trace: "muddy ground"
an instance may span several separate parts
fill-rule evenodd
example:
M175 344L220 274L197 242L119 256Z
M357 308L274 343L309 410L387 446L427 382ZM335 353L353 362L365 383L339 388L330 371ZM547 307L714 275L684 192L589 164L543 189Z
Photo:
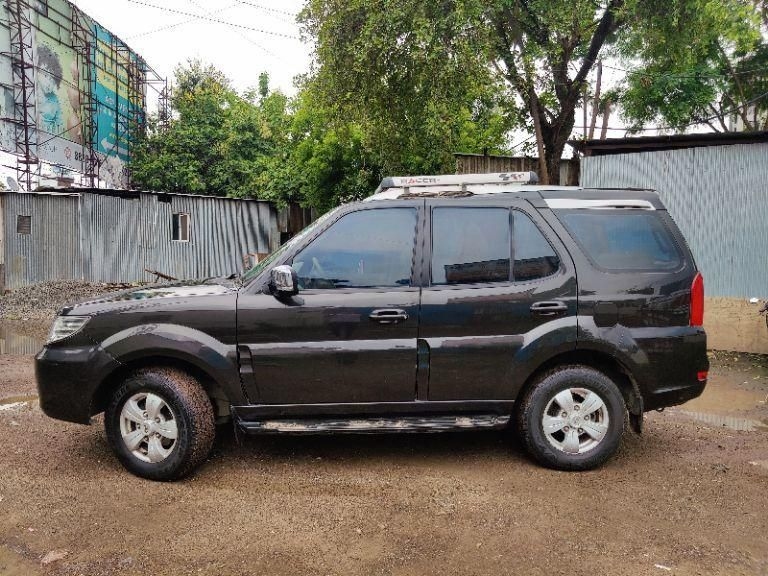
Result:
M690 575L768 575L768 357L715 353L709 388L701 399L667 412L649 414L642 438L629 433L618 457L600 470L584 473L563 473L543 469L529 461L518 446L501 433L346 437L279 437L247 440L239 446L229 431L223 429L211 460L192 478L170 485L136 479L123 470L108 450L100 420L90 427L58 422L45 417L36 405L31 356L0 356L0 575L203 574L242 575L375 574Z

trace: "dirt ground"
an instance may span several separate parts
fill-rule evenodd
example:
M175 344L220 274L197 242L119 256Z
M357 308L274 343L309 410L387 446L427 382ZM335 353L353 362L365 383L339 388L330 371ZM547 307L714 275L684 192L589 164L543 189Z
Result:
M618 457L600 470L584 473L561 473L537 467L502 433L344 437L280 437L248 439L239 446L230 431L223 429L211 460L192 478L173 484L152 483L125 473L108 449L100 421L89 427L53 421L36 407L32 357L0 355L0 575L205 574L238 575L424 574L639 575L768 575L768 357L714 352L710 384L704 397L681 407L648 415L642 438L629 433Z

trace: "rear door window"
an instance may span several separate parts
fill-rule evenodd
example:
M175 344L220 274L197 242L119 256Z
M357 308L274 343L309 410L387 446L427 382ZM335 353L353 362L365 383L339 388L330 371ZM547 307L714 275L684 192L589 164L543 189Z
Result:
M514 210L514 239L513 246L514 254L513 275L515 281L528 281L546 277L555 273L560 268L560 260L553 248L536 225L529 216L518 210Z
M506 208L474 207L435 207L432 212L432 285L439 285L529 281L550 276L560 268L560 261L555 251L531 218L523 212Z
M670 232L657 215L651 211L585 210L555 210L556 214L589 258L601 269L617 271L634 270L667 271L678 269L682 263L682 256Z
M431 272L433 285L503 282L509 282L511 278L510 269L510 230L509 209L500 208L437 207L432 211L432 261Z

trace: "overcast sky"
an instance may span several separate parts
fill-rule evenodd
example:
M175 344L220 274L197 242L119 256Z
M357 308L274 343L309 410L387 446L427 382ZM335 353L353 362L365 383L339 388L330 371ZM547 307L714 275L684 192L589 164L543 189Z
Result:
M272 87L280 89L288 94L294 94L293 77L308 71L312 47L300 41L300 31L295 19L305 0L73 0L74 4L120 38L145 59L148 64L162 76L171 80L175 66L189 58L198 58L215 66L229 77L238 91L257 86L260 71L269 72Z

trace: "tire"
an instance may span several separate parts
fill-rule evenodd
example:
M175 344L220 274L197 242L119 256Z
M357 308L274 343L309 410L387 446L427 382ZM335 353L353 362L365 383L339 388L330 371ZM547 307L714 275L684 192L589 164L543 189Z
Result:
M545 466L556 469L576 471L596 468L612 457L619 448L626 421L626 406L620 391L615 383L603 373L588 367L575 365L560 367L544 374L537 380L523 399L517 414L517 424L518 432L526 449L532 457Z
M187 475L207 458L211 450L215 434L215 419L212 404L199 382L180 370L164 367L140 369L129 376L113 394L105 413L105 430L110 445L118 459L127 470L140 477L158 481L172 481Z

